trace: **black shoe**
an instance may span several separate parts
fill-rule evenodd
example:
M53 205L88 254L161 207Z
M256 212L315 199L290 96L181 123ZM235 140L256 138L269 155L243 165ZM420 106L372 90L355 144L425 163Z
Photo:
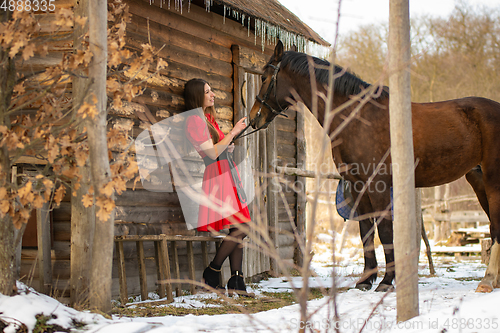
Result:
M232 271L232 275L227 284L227 288L229 293L234 292L240 295L245 295L247 294L246 287L243 276L242 272L238 271L234 271L233 273Z
M223 289L221 285L220 273L221 271L221 266L218 266L213 263L210 263L208 267L204 270L203 275L204 283L211 287L215 289Z

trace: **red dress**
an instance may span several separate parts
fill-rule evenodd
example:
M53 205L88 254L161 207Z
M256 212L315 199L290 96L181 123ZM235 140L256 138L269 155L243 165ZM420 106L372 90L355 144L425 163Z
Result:
M208 231L212 230L219 231L236 223L244 223L250 221L250 216L248 208L246 204L242 204L238 196L236 187L233 180L228 160L225 159L211 163L207 166L204 172L202 187L203 192L210 197L211 202L219 207L224 207L224 211L215 210L208 207L200 203L197 231ZM203 159L206 155L199 147L202 143L211 140L206 121L198 116L190 116L186 122L186 136ZM212 116L205 114L207 121L213 125L219 134L221 141L225 136ZM241 182L239 171L237 174Z

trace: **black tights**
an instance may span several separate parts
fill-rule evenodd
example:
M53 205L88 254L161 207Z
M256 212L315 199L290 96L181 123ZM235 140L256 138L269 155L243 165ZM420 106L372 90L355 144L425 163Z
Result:
M227 237L223 241L220 246L212 262L216 265L221 266L227 257L229 257L230 263L231 272L238 271L242 272L243 245L241 242L246 236L245 232L236 228L231 228Z

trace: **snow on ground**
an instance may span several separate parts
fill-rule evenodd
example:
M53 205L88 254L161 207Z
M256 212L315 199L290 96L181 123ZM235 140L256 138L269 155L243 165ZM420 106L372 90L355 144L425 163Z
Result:
M340 332L359 332L363 327L363 332L500 332L500 312L498 308L500 289L490 294L475 294L475 289L486 268L478 259L457 260L452 257L443 257L435 258L436 276L430 278L428 266L425 256L421 255L419 271L419 302L420 316L403 323L396 323L396 293L383 294L372 291L364 292L354 289L349 289L338 294L336 300L339 322L328 321L333 318L333 303L327 298L308 301L308 312L314 314L307 323L300 323L299 304L250 315L241 314L168 316L162 317L123 318L115 317L107 319L100 315L84 312L79 312L63 305L51 298L19 285L22 291L18 296L10 297L0 296L0 320L12 324L4 329L6 333L15 332L19 322L24 323L31 330L35 324L35 315L41 313L54 318L49 323L57 324L63 327L70 327L73 320L88 324L80 331L88 333L109 333L114 332L127 333L214 332L296 332L300 326L305 326L317 332L327 332L338 326ZM349 287L355 284L355 275L362 271L362 256L356 249L346 248L335 256L341 259L339 265L335 267L337 287ZM325 286L329 288L332 284L332 254L326 245L324 251L314 257L313 268L318 275L309 281L311 287ZM273 278L259 283L252 290L258 296L264 291L281 291L290 290L291 286L300 287L302 283L301 277L288 278ZM202 302L203 298L216 297L215 293L178 297L171 306L201 307L209 305ZM380 263L383 257L381 249L377 249L377 256ZM330 241L326 235L324 241Z

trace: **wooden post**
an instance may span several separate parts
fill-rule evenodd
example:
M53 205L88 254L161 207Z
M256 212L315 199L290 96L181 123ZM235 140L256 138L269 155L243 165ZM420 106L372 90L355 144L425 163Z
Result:
M195 274L194 259L193 246L193 242L191 241L186 241L186 245L188 266L188 270L189 278L191 281L195 281ZM191 295L195 295L195 285L192 283L190 283L190 291Z
M396 272L397 314L397 321L405 321L418 315L418 253L416 249L416 221L414 167L414 159L412 133L410 71L410 43L409 0L390 0L389 46L389 84L391 91L389 107L390 113L391 150L394 196L394 237Z
M139 275L140 281L141 301L148 299L147 280L146 267L144 250L143 241L138 241L137 240L136 245L138 260Z
M123 307L128 301L128 294L126 274L126 270L124 254L123 242L119 241L117 243L116 241L116 246L118 262L118 275L119 279L120 299Z
M297 168L306 168L306 153L305 130L304 112L308 112L305 107L301 107L300 111L297 111L296 122L297 120L297 140L296 144L297 152L297 162L296 164ZM305 177L297 176L297 183L303 184L304 190L302 193L297 193L296 218L296 224L298 236L305 238L305 234L306 202L305 189L306 181ZM296 244L294 254L294 263L302 268L303 262L303 254L298 244Z
M155 257L155 261L157 272L157 281L159 281L157 284L158 288L157 290L160 298L164 298L165 296L165 286L163 282L165 278L165 266L162 259L163 253L162 255L161 246L161 240L156 240L155 242L154 240Z
M51 253L51 244L50 221L49 204L45 203L42 208L36 210L37 218L38 255L39 265L39 275L40 291L49 295L52 289L52 276Z
M217 239L215 243L216 251L217 253L222 243L223 239ZM220 280L224 286L225 283L223 271L224 271L222 267L221 266L220 276Z
M168 243L166 239L164 234L162 234L162 239L160 248L161 250L161 261L164 268L164 278L166 279L166 286L167 301L172 302L173 300L172 289L172 285L170 281L171 279L170 262L169 258ZM162 281L163 284L165 281Z
M180 271L178 253L176 243L176 241L171 241L171 250L173 258L175 279L179 280L180 278ZM181 295L181 288L179 283L175 284L176 297L182 296Z
M202 241L201 244L201 250L203 263L203 267L207 267L209 264L208 252L207 241Z
M267 208L269 224L271 230L270 235L274 242L275 253L271 258L271 270L277 275L279 274L278 261L277 255L279 255L278 246L279 227L278 218L278 193L280 184L276 177L271 177L269 180L269 185L267 188ZM274 172L278 162L276 146L277 148L277 137L276 120L269 125L266 134L267 160L267 168L268 172Z

